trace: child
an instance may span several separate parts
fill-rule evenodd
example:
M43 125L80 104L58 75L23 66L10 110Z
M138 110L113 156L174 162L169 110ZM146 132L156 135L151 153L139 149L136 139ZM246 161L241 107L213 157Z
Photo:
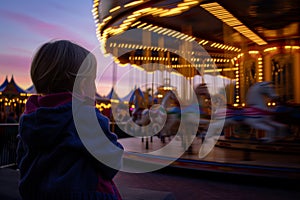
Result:
M96 59L89 51L69 41L62 40L45 43L37 52L33 59L31 66L31 78L38 94L30 96L26 104L26 108L20 120L19 135L19 142L17 152L17 161L20 172L19 190L21 195L24 200L70 200L76 199L80 200L87 199L92 200L96 199L117 200L121 199L118 191L112 180L119 168L112 168L98 161L87 149L80 137L75 122L73 109L74 99L78 102L83 102L95 95ZM97 119L105 135L115 148L106 149L108 145L103 145L104 142L99 141L99 145L95 147L101 154L114 160L114 162L121 166L123 147L117 141L117 136L109 131L108 119L102 115L95 107L93 103L86 106L95 112ZM101 139L100 133L91 139L93 147L98 144L97 141ZM93 132L94 127L84 127L89 132ZM81 87L75 90L75 83ZM92 96L91 91L95 91ZM85 126L82 122L80 126Z

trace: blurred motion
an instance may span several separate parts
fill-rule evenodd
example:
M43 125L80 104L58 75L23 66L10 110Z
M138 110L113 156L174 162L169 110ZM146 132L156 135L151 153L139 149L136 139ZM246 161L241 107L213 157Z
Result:
M113 88L118 96L122 88L125 84L130 89L138 87L141 91L137 94L131 93L136 102L119 100L117 103L127 105L110 117L114 118L119 113L126 113L126 120L119 120L114 127L127 127L122 129L128 134L135 132L132 136L138 135L145 126L151 129L142 133L142 141L131 137L126 139L129 151L135 151L133 146L138 146L146 139L145 149L138 152L146 152L164 147L173 141L179 141L178 147L187 150L183 157L195 160L211 160L223 163L238 163L249 161L248 165L295 167L299 177L300 162L295 159L300 150L299 124L300 87L299 70L300 47L299 38L299 4L296 0L280 1L245 1L237 3L231 0L217 1L198 1L194 0L172 1L122 1L122 7L118 1L95 0L93 12L97 28L96 33L103 47L103 53L112 55L117 66L123 67L127 65L131 67L130 75L125 75L114 81ZM152 144L158 141L152 137L157 135L161 144ZM195 131L188 128L194 124L198 127ZM198 102L190 103L191 98L196 98ZM118 69L114 64L114 78ZM269 161L267 157L272 157L273 161ZM151 114L151 110L158 115ZM241 154L240 158L234 157Z
M172 142L177 144L173 151L185 151L181 158L197 163L195 168L204 169L198 161L216 162L223 164L245 164L244 168L229 167L231 173L267 174L271 176L300 177L300 163L298 156L300 149L300 47L299 4L298 0L281 1L277 0L250 0L238 2L231 0L214 1L178 0L157 1L151 0L134 1L128 0L122 1L94 0L93 14L97 28L96 33L103 53L112 55L114 62L108 67L113 69L111 74L112 88L110 93L103 96L96 94L96 107L110 119L110 127L113 132L117 133L128 152L146 153L163 148ZM0 86L1 97L0 108L5 115L13 111L19 116L23 112L26 99L35 92L33 86L26 90L19 87L12 77L11 81L5 80ZM261 172L254 170L242 171L249 166L258 166L262 168ZM128 67L128 73L117 76L120 70ZM273 167L278 167L285 170L272 171ZM3 139L0 144L3 148ZM227 171L220 168L221 172ZM4 129L1 125L2 134Z

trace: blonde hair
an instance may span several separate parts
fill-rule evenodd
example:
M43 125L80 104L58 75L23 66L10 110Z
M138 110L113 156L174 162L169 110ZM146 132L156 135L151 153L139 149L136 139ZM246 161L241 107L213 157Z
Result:
M56 93L61 92L72 92L76 76L79 76L92 79L93 77L95 81L96 70L97 66L95 56L91 52L84 48L78 45L67 40L60 40L44 43L39 49L35 55L31 64L31 78L34 85L36 89L37 93L46 94ZM82 67L80 66L85 65ZM80 75L79 73L80 68Z

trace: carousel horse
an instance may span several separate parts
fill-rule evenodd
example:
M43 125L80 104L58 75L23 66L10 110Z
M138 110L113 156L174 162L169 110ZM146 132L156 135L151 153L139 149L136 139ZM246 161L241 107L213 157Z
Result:
M246 106L243 108L239 108L229 107L217 110L213 113L215 120L213 120L211 124L218 123L219 119L224 119L224 127L227 127L231 125L247 125L253 129L258 130L262 130L266 132L266 136L260 139L268 142L272 142L279 138L283 138L287 132L287 127L285 124L277 122L274 118L275 113L275 109L268 107L266 100L268 98L274 100L278 97L271 82L259 82L250 87L247 93L246 98Z
M180 122L180 118L181 114L179 101L178 101L176 96L173 91L168 91L164 97L160 105L163 110L165 110L166 114L166 120L161 130L158 134L158 136L161 140L164 144L165 142L165 138L168 137L169 139L177 133L179 126Z
M211 151L218 140L224 128L232 126L245 126L249 127L253 130L261 130L265 132L265 137L259 138L257 139L267 142L273 142L278 139L282 139L286 137L288 132L286 125L275 120L274 115L276 110L267 106L266 99L271 99L275 100L278 97L271 82L259 82L251 86L248 91L246 97L246 106L243 108L228 107L225 103L217 109L212 113L212 119L209 126L205 139L200 148L199 153L199 159L204 158ZM251 134L251 131L248 132Z
M133 95L134 95L130 103L134 105L134 109L128 114L129 118L125 123L126 124L125 128L125 132L129 134L129 135L136 136L144 137L156 135L161 130L164 123L165 122L166 114L164 110L159 104L156 104L152 105L150 109L146 106L147 101L146 100L144 96L139 92L141 91L136 90ZM128 113L128 110L125 112Z
M202 103L205 101L207 103L209 102L204 100L210 95L205 85L201 84L195 90L197 97L195 100L195 102L185 106L185 102L180 103L173 91L168 91L162 101L161 106L166 110L167 114L167 119L165 124L159 134L160 138L164 143L167 136L169 139L175 135L180 136L183 148L189 151L192 151L191 146L192 140L193 142L194 137L198 135L199 131L202 133L205 128L209 123L210 119L206 116L209 116L209 113L205 112L207 107ZM204 88L205 86L206 90Z
M208 125L210 121L211 120L206 117L210 114L209 113L205 113L203 108L201 104L200 104L196 102L195 103L188 105L183 105L181 111L181 122L178 123L180 123L182 128L178 131L178 133L181 139L181 143L183 148L189 153L193 152L192 148L192 144L195 138L199 137L202 138L205 136L205 133Z
M150 136L157 135L161 140L161 141L165 142L165 137L170 137L176 133L176 125L178 121L178 115L179 116L177 107L167 107L169 103L170 99L174 99L173 94L169 93L163 99L161 104L154 104L149 108L145 107L145 99L141 97L139 93L134 93L136 95L131 103L135 106L131 114L131 118L125 123L127 124L125 130L128 133L135 136L141 136L140 132L144 132L145 136L149 135ZM148 128L146 131L150 131L150 133L145 133L145 130L140 127ZM180 113L180 108L179 111Z
M188 149L191 143L192 139L192 133L197 133L199 122L199 113L196 112L196 117L195 114L195 110L199 109L199 105L185 106L181 110L180 104L175 93L171 91L168 91L162 100L161 104L155 104L148 108L145 107L145 99L141 97L139 93L135 93L136 97L132 98L132 102L130 102L134 104L134 109L131 114L131 118L125 123L126 125L125 132L130 135L134 136L143 137L148 137L156 135L160 138L163 143L165 143L165 138L171 139L175 135L180 135L182 143L182 147L186 150ZM196 127L196 129L192 130L191 131L191 127ZM193 126L190 125L194 122Z
M135 93L135 97L134 97L132 102L134 105L134 109L131 115L131 117L126 123L126 132L132 135L136 136L140 136L143 131L145 136L149 135L150 136L156 135L160 138L163 143L165 142L165 138L169 138L169 139L177 133L179 126L181 113L179 103L175 94L171 91L167 92L162 101L161 104L156 104L152 105L150 109L145 106L145 99L140 97L142 96L138 93ZM149 129L145 130L146 126ZM151 133L144 133L148 131ZM144 129L141 128L144 127Z

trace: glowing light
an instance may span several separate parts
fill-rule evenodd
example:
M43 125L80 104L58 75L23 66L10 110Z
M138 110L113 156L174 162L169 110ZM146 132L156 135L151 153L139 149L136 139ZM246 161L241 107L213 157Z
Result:
M112 16L109 16L104 19L103 18L103 22L107 22L112 19Z
M110 99L111 103L119 103L119 100L115 99L111 99L111 101Z
M277 47L272 47L264 49L264 52L274 51L277 50Z
M121 7L122 6L117 6L109 10L110 13L114 12L120 9Z
M139 0L139 1L130 2L130 3L124 5L125 8L133 6L140 4L144 2L143 0Z
M250 54L259 54L259 51L252 50L252 51L247 52Z
M288 49L300 49L300 46L286 46L283 48Z
M237 68L226 68L222 69L222 71L234 71L239 69Z
M259 45L264 45L268 43L265 41L253 32L247 27L244 25L236 18L229 12L220 5L218 3L214 2L215 3L201 4L200 7L201 7L209 12L217 18L224 22L226 24L233 28L243 35Z

